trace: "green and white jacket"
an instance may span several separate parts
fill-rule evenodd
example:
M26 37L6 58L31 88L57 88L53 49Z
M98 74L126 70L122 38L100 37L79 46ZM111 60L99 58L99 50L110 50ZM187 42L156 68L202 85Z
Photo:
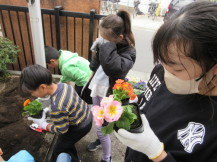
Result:
M79 54L70 52L71 51L60 50L59 64L59 68L61 72L62 76L60 80L60 82L76 82L74 83L78 86L84 86L84 85L90 76L91 75L91 71L89 67L89 61L82 57L81 57L77 55Z

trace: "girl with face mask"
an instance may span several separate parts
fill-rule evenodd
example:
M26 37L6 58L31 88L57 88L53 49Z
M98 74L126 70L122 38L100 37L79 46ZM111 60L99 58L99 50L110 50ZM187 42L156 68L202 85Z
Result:
M138 96L138 103L142 112L142 117L144 129L143 133L131 133L124 130L120 129L115 133L118 139L124 144L128 146L125 158L125 162L147 162L151 161L172 162L213 162L217 160L217 76L217 3L207 2L193 2L180 10L167 22L163 24L157 32L153 40L154 63L158 63L152 72L146 89L144 93Z

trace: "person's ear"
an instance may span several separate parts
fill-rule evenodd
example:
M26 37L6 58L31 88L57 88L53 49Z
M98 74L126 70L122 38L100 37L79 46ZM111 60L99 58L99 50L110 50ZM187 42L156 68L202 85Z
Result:
M56 59L55 61L55 59L50 59L50 64L53 64L51 65L55 64Z
M58 67L59 63L58 64L58 60L54 59L50 59L50 63L49 64L48 63L49 67L53 68Z
M45 84L41 84L39 87L44 90L45 89L47 88L47 85Z
M120 34L118 38L119 38L120 41L123 40L124 37L123 34Z

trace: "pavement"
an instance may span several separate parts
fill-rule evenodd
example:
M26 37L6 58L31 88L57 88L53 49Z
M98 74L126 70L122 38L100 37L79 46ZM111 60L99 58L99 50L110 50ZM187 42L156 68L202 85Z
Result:
M96 131L96 127L94 122L93 120L93 125L91 131L83 138L76 144L76 146L79 156L81 160L81 162L100 162L101 160L102 153L102 149L99 149L93 152L88 151L86 148L89 143L95 141L97 138ZM119 141L114 134L113 132L110 136L112 142L110 143L112 144L111 149L112 162L123 162L124 160L124 156L126 148L126 146L125 146L121 143Z
M138 27L148 30L146 29L150 30L155 31L163 24L163 17L157 16L159 17L156 17L153 21L150 17L149 18L147 14L143 15L138 15L134 17L131 16L132 26L134 27Z

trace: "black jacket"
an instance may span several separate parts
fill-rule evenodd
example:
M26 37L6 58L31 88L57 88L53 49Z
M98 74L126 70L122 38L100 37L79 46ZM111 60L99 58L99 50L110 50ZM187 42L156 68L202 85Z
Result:
M161 142L163 142L165 146L165 150L169 155L161 162L217 162L217 96L206 96L198 94L192 94L184 95L172 94L167 88L164 81L164 71L163 66L159 65L155 67L152 73L146 89L144 93L139 96L139 104L143 113L145 114L149 122L150 126ZM151 162L146 155L128 148L126 156L126 162L130 161L135 162Z
M108 42L101 45L97 53L93 59L90 64L90 68L94 73L97 69L101 65L105 73L109 78L109 83L110 85L109 92L111 92L111 89L114 85L116 80L119 79L124 79L129 71L133 66L135 62L136 56L136 51L134 47L131 47L125 42L117 44L110 42Z

